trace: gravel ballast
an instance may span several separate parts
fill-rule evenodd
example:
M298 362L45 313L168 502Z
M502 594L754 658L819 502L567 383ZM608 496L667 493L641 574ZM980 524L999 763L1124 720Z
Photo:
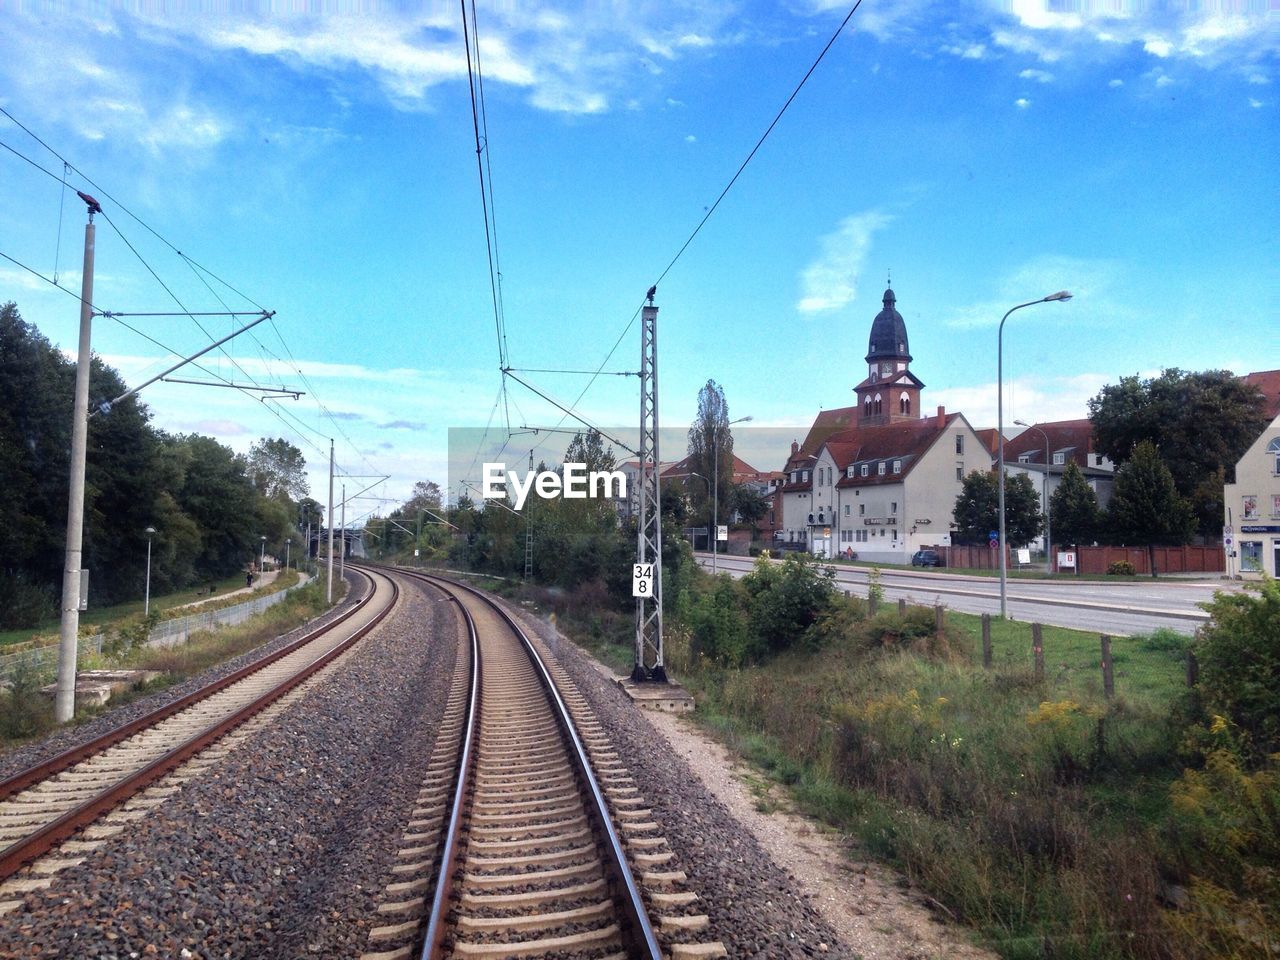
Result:
M188 783L134 827L57 876L50 889L28 894L22 907L0 918L0 957L356 957L365 950L392 857L423 776L455 662L457 631L455 617L414 585L402 592L401 606L326 679L209 770Z

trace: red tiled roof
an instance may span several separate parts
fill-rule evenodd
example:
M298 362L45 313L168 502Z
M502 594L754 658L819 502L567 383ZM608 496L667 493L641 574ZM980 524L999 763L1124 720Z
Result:
M1246 384L1256 386L1263 394L1266 400L1264 411L1268 420L1274 419L1280 412L1280 369L1276 370L1255 372L1247 374L1242 378Z
M1058 452L1065 452L1068 460L1083 468L1091 466L1088 458L1093 449L1093 430L1091 420L1080 419L1033 424L1034 428L1026 428L1017 436L1006 440L1004 446L1005 463L1015 462L1023 455L1027 456L1028 462L1044 464L1045 460L1045 441L1047 436L1050 456Z
M733 481L739 483L749 480L767 479L770 474L761 472L745 461L735 455L733 455ZM669 465L661 472L661 477L665 479L681 478L689 475L692 471L691 462L691 455L687 455L683 458Z
M980 440L989 453L994 456L998 450L998 431L994 428L986 428L975 431Z
M836 486L847 487L900 482L943 433L961 419L961 414L953 413L941 418L935 416L871 427L855 427L832 435L825 444L842 475ZM846 475L849 465L862 462L902 460L902 473L894 474L890 465L883 476L873 469L867 477Z
M825 440L836 433L854 426L859 418L857 405L820 411L799 449L799 455L816 455Z

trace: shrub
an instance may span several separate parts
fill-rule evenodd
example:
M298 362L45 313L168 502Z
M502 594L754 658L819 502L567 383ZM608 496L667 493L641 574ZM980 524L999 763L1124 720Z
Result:
M750 621L757 638L768 652L776 653L795 645L823 612L829 608L835 597L834 572L830 567L822 567L816 559L804 553L790 553L781 564L774 564L764 557L758 559L754 568L742 581L747 593Z
M4 576L0 576L0 630L31 628L55 616L58 611L52 586L31 583L24 573L11 574L7 571Z
M1280 750L1280 582L1268 579L1246 593L1230 594L1218 592L1212 602L1204 605L1212 618L1200 630L1193 647L1200 664L1200 686L1206 709L1229 720L1238 728L1245 754L1253 761Z
M7 741L29 738L46 732L55 726L52 700L41 693L42 680L36 669L28 664L24 663L18 666L12 677L9 690L0 696L0 737Z
M690 658L695 666L700 656L727 666L739 666L755 661L763 651L751 629L745 616L746 594L739 581L724 576L715 578L715 583L708 591L702 592L692 599L684 613L690 632Z
M1107 569L1107 574L1112 575L1117 575L1132 576L1136 575L1136 568L1130 561L1124 560L1112 562Z
M1182 655L1188 650L1191 644L1191 638L1166 627L1162 627L1145 636L1134 637L1142 649L1155 652L1167 652Z

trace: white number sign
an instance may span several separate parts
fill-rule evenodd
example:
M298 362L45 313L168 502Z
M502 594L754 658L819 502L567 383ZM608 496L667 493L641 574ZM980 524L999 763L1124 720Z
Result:
M649 598L653 596L654 578L654 564L633 564L633 596L639 598Z

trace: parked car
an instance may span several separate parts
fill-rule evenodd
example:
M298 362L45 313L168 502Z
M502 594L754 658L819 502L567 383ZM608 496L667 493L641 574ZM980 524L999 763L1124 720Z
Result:
M943 560L940 554L933 550L919 550L911 557L911 564L914 566L926 566L941 567L944 565Z

